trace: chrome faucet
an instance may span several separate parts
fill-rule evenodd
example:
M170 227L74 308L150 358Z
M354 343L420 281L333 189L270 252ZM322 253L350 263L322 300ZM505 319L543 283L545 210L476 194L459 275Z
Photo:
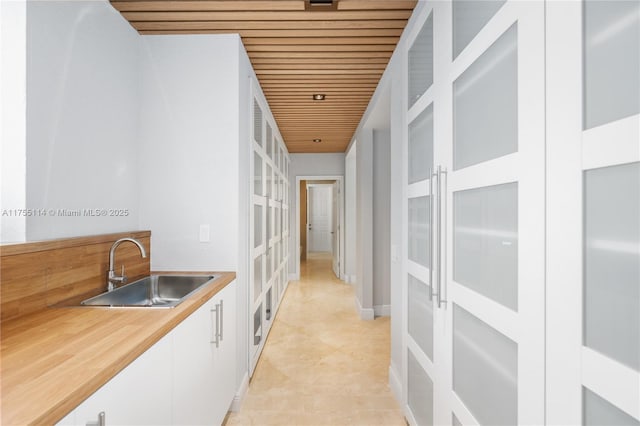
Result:
M145 248L140 242L135 239L126 237L117 240L113 244L110 250L109 257L108 284L108 291L113 291L116 287L116 283L123 283L123 284L127 282L127 278L124 273L124 265L122 265L122 271L120 276L115 275L114 266L115 251L120 244L127 241L133 243L138 246L141 253L142 259L147 257Z

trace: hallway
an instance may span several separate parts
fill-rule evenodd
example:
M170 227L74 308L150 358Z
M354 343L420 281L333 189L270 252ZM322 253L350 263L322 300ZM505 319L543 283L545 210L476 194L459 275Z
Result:
M245 425L405 425L401 411L388 386L389 350L390 346L389 317L379 318L373 321L361 321L355 313L353 287L335 278L331 270L331 258L329 254L312 254L301 266L301 280L290 282L240 411L229 415L227 426Z

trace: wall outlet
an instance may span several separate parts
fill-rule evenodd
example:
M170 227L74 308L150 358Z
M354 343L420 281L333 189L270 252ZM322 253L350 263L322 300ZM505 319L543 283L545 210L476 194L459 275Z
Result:
M199 236L199 241L202 242L210 242L210 226L207 224L202 224L204 225L200 225Z

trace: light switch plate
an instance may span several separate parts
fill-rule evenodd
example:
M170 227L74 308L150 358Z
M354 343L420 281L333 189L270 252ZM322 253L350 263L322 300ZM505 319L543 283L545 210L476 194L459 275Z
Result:
M201 225L200 226L199 237L199 241L202 242L209 242L210 240L210 226L207 224L203 224Z

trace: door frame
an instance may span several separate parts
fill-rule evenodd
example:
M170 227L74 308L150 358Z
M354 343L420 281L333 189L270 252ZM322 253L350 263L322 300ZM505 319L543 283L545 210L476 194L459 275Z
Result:
M293 252L295 253L294 260L294 265L293 280L300 280L300 190L300 182L304 180L323 181L335 181L339 183L340 196L338 197L339 205L339 223L340 231L339 256L340 266L339 271L341 280L347 281L344 269L344 175L302 175L296 177L296 189L295 239ZM291 247L289 252L292 252Z

